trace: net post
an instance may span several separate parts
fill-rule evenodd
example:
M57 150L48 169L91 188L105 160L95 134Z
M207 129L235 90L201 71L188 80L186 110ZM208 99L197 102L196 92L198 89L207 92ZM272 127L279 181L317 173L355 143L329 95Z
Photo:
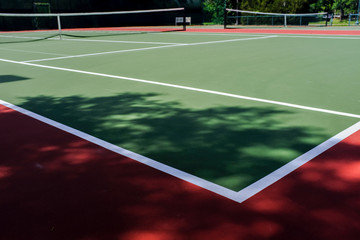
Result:
M183 31L186 31L186 12L184 7L183 12Z
M350 12L349 17L349 21L348 26L351 26L351 18L352 14Z
M58 26L59 36L60 40L62 40L62 33L61 24L60 15L57 15L57 22Z
M327 11L326 16L325 26L327 27L328 25L328 18L329 16Z
M288 15L284 14L284 27L287 27L287 16Z
M227 27L227 10L225 5L224 10L224 29L228 28Z

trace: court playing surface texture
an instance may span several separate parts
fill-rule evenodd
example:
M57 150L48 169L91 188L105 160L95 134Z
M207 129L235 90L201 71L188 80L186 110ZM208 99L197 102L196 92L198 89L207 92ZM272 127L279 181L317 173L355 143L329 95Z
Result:
M357 239L360 234L360 149L360 94L359 69L360 31L259 29L210 29L190 28L186 31L118 34L79 38L64 36L33 42L29 37L43 32L17 32L17 38L31 41L5 41L0 44L0 160L0 221L4 239ZM0 33L0 38L9 39L12 33Z

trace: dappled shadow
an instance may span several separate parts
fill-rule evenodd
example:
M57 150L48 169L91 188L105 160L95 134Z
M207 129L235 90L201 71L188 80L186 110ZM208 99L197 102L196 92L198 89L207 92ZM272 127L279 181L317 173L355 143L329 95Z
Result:
M360 187L360 132L358 132L324 153L314 159L309 163L289 175L286 179L275 184L249 200L243 206L243 207L261 214L272 223L276 223L279 231L270 239L353 239L357 239L360 235L360 195L358 190ZM288 232L299 233L292 237Z
M200 177L236 190L239 190L274 170L313 147L312 139L322 137L317 129L292 126L281 126L281 118L292 114L292 112L260 107L217 107L205 109L193 109L184 107L176 102L167 102L159 99L157 94L138 94L128 93L109 97L88 98L79 96L60 98L45 96L27 98L22 107L28 109L117 145Z
M358 170L360 159L360 133L327 152L295 172L289 175L286 181L280 181L242 204L239 204L121 156L59 130L0 106L0 147L1 151L0 166L0 240L85 239L103 240L174 239L195 239L288 240L319 239L336 240L340 239L357 240L360 233L360 198L358 190L360 186ZM92 119L80 109L92 109L94 114L105 113L105 109L96 111L79 98L71 98L71 103L75 104L79 113L75 115L79 120ZM65 116L75 112L63 107L71 107L59 99L41 98L45 100L52 100L52 105ZM104 116L93 117L104 120L85 126L88 130L92 125L96 133L102 125L108 123L108 118ZM137 127L129 126L130 130L143 129L135 120ZM132 102L147 103L138 94L138 99ZM175 109L181 108L174 103L167 103ZM163 115L156 116L167 117L165 103ZM130 104L134 107L144 108L146 106ZM277 125L271 121L268 127ZM114 139L118 138L118 128L116 132ZM244 110L237 113L246 115ZM127 121L137 119L128 117ZM152 96L142 95L145 99ZM196 131L195 127L188 131ZM38 102L39 106L46 107Z
M25 77L13 75L0 75L0 84L2 83L6 83L20 81L27 80L30 79Z

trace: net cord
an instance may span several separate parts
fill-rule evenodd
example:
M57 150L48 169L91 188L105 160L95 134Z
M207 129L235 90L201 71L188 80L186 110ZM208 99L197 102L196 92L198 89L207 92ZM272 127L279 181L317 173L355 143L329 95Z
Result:
M161 9L143 10L123 11L102 12L97 12L77 13L31 13L27 14L21 13L0 13L0 16L17 17L50 17L77 16L90 16L101 15L122 14L127 14L148 13L164 12L175 11L182 11L186 9L184 8L168 8L166 9Z
M295 14L291 14L273 13L259 12L249 11L233 9L226 8L226 10L230 12L247 13L252 14L265 15L282 16L309 16L322 15L326 15L327 13L328 12L318 13L309 13Z

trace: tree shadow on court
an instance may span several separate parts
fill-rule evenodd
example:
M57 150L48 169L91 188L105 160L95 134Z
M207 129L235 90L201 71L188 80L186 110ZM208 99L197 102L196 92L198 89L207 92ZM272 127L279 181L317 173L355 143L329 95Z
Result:
M235 190L239 190L274 170L313 147L312 140L320 137L324 138L317 129L289 126L285 127L281 125L281 118L292 114L292 112L260 107L249 108L245 107L217 107L205 109L193 109L184 107L176 102L168 102L159 100L159 96L155 94L138 94L128 93L115 96L92 98L88 98L77 96L58 98L43 96L27 99L22 106L55 120L127 149L200 177Z
M341 148L324 154L290 176L284 181L277 183L241 204L229 200L181 180L174 178L54 128L9 110L2 110L0 105L0 120L7 124L0 124L1 139L0 178L0 238L5 240L60 239L78 240L87 239L101 240L174 239L216 239L267 240L338 239L357 240L360 232L360 218L359 193L353 189L359 189L359 141L341 142ZM316 134L317 130L300 128L283 129L276 115L284 116L292 113L271 109L234 107L228 108L218 107L204 110L187 109L175 102L156 101L156 94L122 94L117 96L93 99L81 97L56 98L45 96L28 99L22 106L61 122L83 130L117 144L136 147L145 154L161 157L173 165L182 161L209 178L231 174L237 175L243 171L252 172L263 154L268 164L278 164L277 158L265 157L266 152L263 148L254 155L246 148L251 145L265 145L301 151L309 146L305 140ZM204 167L197 163L198 159L206 163ZM251 161L245 165L242 158L246 158ZM275 138L290 137L284 141Z

